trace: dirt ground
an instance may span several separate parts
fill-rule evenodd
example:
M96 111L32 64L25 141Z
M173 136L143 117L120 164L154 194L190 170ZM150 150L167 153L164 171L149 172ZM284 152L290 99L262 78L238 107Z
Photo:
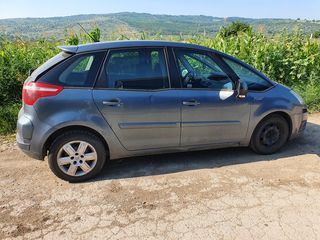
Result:
M238 148L153 156L116 160L109 165L98 178L86 183L72 184L60 180L51 173L45 161L32 160L21 153L13 143L3 140L0 149L0 239L12 238L23 239L153 239L290 239L320 239L320 114L310 115L306 132L304 136L288 144L280 153L270 156L256 155L246 148Z

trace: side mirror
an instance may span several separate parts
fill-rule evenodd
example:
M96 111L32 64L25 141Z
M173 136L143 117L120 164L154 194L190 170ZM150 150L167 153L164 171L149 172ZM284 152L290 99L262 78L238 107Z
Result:
M247 96L248 92L248 87L245 81L243 81L240 79L238 80L237 89L237 97L240 98L245 98Z
M210 74L207 78L211 80L219 81L226 80L229 78L228 75L224 74L226 73L220 72L214 72Z

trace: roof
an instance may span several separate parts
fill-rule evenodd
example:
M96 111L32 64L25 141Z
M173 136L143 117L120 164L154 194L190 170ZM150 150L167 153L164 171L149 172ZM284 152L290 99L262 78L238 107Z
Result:
M128 40L130 41L113 41L94 43L75 46L59 46L60 49L65 52L72 53L78 53L94 51L109 49L117 48L134 47L179 47L196 49L200 50L213 51L213 49L212 49L194 44L183 43L179 42L161 41L137 40L139 41Z

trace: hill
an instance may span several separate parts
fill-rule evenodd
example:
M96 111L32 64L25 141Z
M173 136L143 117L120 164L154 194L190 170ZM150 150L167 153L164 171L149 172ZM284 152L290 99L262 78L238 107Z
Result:
M100 28L103 34L103 39L107 39L120 34L132 34L144 32L151 34L170 35L195 35L199 34L214 35L221 27L229 24L233 21L237 20L251 24L256 29L264 32L268 34L278 33L284 29L291 31L295 29L299 29L306 34L310 34L320 29L320 20L314 20L310 21L306 20L278 19L256 19L232 17L230 18L222 18L199 15L181 15L177 16L171 15L156 15L143 13L121 12L123 13L105 14L99 14L81 15L61 17L45 18L32 18L4 19L0 20L0 35L9 37L18 36L25 39L37 39L41 37L53 37L59 39L64 37L68 32L79 31L79 23L87 29L97 26Z

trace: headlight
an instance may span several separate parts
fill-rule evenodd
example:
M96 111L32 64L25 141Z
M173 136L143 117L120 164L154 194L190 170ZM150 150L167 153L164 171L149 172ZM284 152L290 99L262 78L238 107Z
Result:
M299 103L303 105L304 104L305 104L303 99L300 95L295 92L296 91L291 90L290 92L294 95L299 102Z

